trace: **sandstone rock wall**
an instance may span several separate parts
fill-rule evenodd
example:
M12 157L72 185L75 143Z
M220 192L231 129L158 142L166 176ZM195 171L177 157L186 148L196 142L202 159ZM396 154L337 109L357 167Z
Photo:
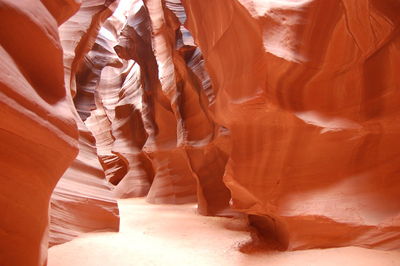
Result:
M0 5L0 160L1 171L0 178L0 265L44 265L47 257L48 223L48 208L51 193L58 180L77 154L77 128L67 99L64 85L62 52L57 29L57 21L40 1L22 1L1 0Z
M332 0L296 1L226 0L218 1L184 0L184 4L188 18L186 24L203 53L216 95L215 103L211 107L216 121L231 131L232 148L223 180L232 192L232 208L254 215L249 220L267 235L274 235L281 248L292 249L354 245L376 248L391 249L399 248L400 210L399 147L399 74L399 16L400 6L398 1L338 1Z
M355 245L372 248L400 249L399 109L400 25L400 3L394 0L311 0L291 1L259 0L144 0L108 1L102 0L22 1L0 0L0 87L0 150L2 173L0 181L0 206L4 214L0 219L0 265L44 265L46 258L49 199L55 186L51 201L51 245L67 241L83 232L118 229L118 210L115 198L146 196L150 203L183 203L197 201L199 212L204 215L248 215L250 225L258 229L258 238L279 249L300 249Z
M182 1L132 1L124 23L107 22L105 27L109 33L101 32L88 56L86 83L92 85L85 103L92 108L78 108L97 141L98 154L108 180L114 187L114 194L120 197L145 196L151 203L182 203L198 199L200 213L207 215L231 215L233 210L248 214L250 224L257 228L261 238L266 238L275 249L295 249L355 245L386 249L398 248L400 200L397 194L400 185L398 181L397 98L399 83L395 70L398 63L398 20L394 13L400 9L397 1L334 1L308 0L292 2L252 0Z
M83 1L77 13L60 26L59 31L64 54L65 81L68 97L74 118L78 126L79 134L79 152L77 157L62 177L55 188L51 198L50 246L66 242L83 233L100 230L118 231L119 225L118 206L115 198L111 192L111 187L106 181L103 169L98 159L95 139L83 121L86 113L90 113L92 106L89 99L93 89L93 84L87 83L85 78L91 74L84 69L87 62L87 54L94 45L95 40L102 25L106 20L116 9L118 2L99 0L97 1Z
M182 24L185 17L182 4L175 5L158 1L134 1L126 16L126 24L118 30L121 24L111 20L106 22L98 37L95 45L89 55L91 64L87 64L87 71L98 74L88 75L88 84L97 84L91 97L91 101L96 107L85 121L96 137L99 156L106 173L107 180L115 185L114 194L119 197L146 196L150 203L184 203L198 200L201 214L220 214L227 210L230 194L222 180L229 148L228 139L228 131L215 123L209 114L208 105L214 98L213 92L200 51L194 44L188 31ZM119 57L120 63L115 61Z

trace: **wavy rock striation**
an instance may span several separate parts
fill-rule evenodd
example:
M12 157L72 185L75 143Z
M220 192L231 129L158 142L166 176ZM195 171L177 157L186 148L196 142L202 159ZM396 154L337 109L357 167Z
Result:
M0 127L0 165L2 170L0 177L0 208L2 212L0 219L0 265L45 265L47 256L48 222L48 211L50 196L55 185L76 155L78 133L68 100L64 85L62 51L57 30L57 21L45 6L39 1L22 1L0 0L0 7Z
M210 2L198 0L183 1L188 17L186 24L203 53L216 95L215 102L211 107L215 120L230 130L232 148L223 179L232 193L232 208L250 214L250 222L269 238L273 235L280 249L294 249L355 245L373 248L395 249L400 247L400 201L399 157L400 153L399 128L400 79L396 72L400 62L399 16L400 6L398 1L353 1L349 0L337 1L294 1L226 0Z
M256 229L253 240L264 242L270 248L290 250L354 245L388 250L400 248L400 186L399 97L400 79L396 72L400 65L400 3L394 0L305 0L293 1L263 0L156 0L20 1L0 0L1 39L0 112L1 165L2 169L0 206L4 212L0 220L0 265L44 265L46 259L48 206L52 190L56 186L51 199L50 245L65 242L82 233L97 230L117 230L119 221L116 198L145 197L151 203L180 203L198 202L198 211L204 215L246 215L250 225Z
M79 154L68 170L64 174L55 188L51 198L51 205L50 246L66 242L83 233L101 230L118 231L119 225L118 207L116 200L111 191L111 186L106 182L103 169L98 159L95 140L92 133L83 122L92 107L89 95L93 95L94 85L87 81L87 76L94 75L85 69L88 62L86 53L90 50L104 21L114 12L117 2L109 3L104 1L84 1L78 12L59 28L64 54L65 81L67 85L70 103L79 131ZM73 103L71 93L75 95Z
M147 196L147 201L155 203L184 203L199 200L199 210L204 214L222 214L227 208L231 194L222 181L229 150L228 131L214 123L208 112L208 104L215 99L200 51L194 44L190 34L182 25L185 15L182 5L157 1L132 2L128 12L122 15L126 21L123 25L116 18L108 20L102 28L93 48L88 54L90 64L86 64L86 69L93 74L88 75L87 83L96 84L90 102L96 106L92 111L85 122L93 133L96 139L99 157L105 171L107 180L115 186L114 191L116 196L123 197Z
M392 249L399 247L399 200L397 194L400 184L396 178L398 150L397 131L397 97L399 82L394 70L398 63L398 19L394 14L400 7L396 1L332 1L312 0L296 1L224 0L216 2L147 0L130 2L124 14L105 23L77 77L79 88L91 93L78 105L78 110L96 139L99 158L116 197L147 196L148 201L154 203L182 203L197 200L200 213L207 215L232 215L232 210L248 214L249 223L259 230L257 237L280 249L296 249L356 245L373 248Z

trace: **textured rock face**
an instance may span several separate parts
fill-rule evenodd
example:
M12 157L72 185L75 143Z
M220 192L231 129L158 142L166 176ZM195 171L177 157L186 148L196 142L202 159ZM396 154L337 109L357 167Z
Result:
M0 140L0 163L2 170L0 176L0 207L1 211L0 222L0 265L44 265L47 255L48 221L48 208L51 193L58 180L77 154L77 128L68 104L63 79L62 51L59 40L56 21L46 8L40 1L21 1L1 0L0 5Z
M266 234L274 234L282 249L296 249L349 245L357 245L387 249L400 248L400 212L399 147L399 104L400 80L397 71L399 67L399 16L400 6L398 1L254 1L209 1L193 0L184 2L188 18L187 25L203 52L216 94L215 104L211 106L216 121L231 131L232 148L223 180L232 192L232 208L251 214L250 221Z
M104 171L98 159L95 141L92 133L87 128L81 118L85 112L89 112L91 106L87 104L85 95L90 91L90 84L86 84L84 78L87 74L82 70L88 50L92 47L101 26L116 8L118 2L100 0L98 1L83 1L77 13L60 27L59 31L64 54L65 81L72 111L79 130L79 154L70 167L64 174L55 188L51 200L51 212L50 237L49 242L50 246L68 241L82 233L100 230L117 231L119 227L118 205L111 191L111 187L105 181ZM71 94L75 95L73 103Z
M1 38L2 51L1 102L1 117L2 141L1 163L3 167L3 173L0 180L2 185L2 208L5 212L1 219L0 265L43 265L46 259L48 240L51 245L67 241L81 233L97 230L118 230L119 222L117 203L104 179L104 172L98 159L93 136L82 121L74 107L82 105L79 98L73 103L69 83L66 90L64 84L64 67L68 70L72 68L74 76L87 48L91 46L103 21L113 12L117 3L100 1L87 1L83 3L72 1L46 1L38 2L21 1L17 4L2 0L0 7L2 17ZM50 195L55 187L51 200L51 212L50 239L48 239L48 215ZM80 11L60 28L61 43L57 27L76 11L80 6ZM78 156L66 172L65 171L77 154L79 148ZM71 76L67 71L66 80ZM64 66L62 58L64 50ZM67 37L74 37L73 41ZM61 176L60 182L55 186Z
M78 10L80 6L82 1L80 0L61 0L57 1L47 0L40 0L42 3L54 17L59 25L63 23L73 15Z
M105 182L105 178L103 170L97 157L93 135L76 116L79 130L79 154L68 169L61 178L54 190L51 199L51 216L49 245L60 244L70 240L83 233L100 230L114 231L118 231L119 225L118 207L114 196L112 195L110 186Z
M249 221L274 248L293 249L355 245L387 249L399 248L399 213L400 209L398 167L397 114L399 81L395 72L399 55L398 19L394 14L400 9L397 1L247 1L243 0L201 1L171 1L149 0L123 2L127 11L118 11L104 23L93 45L86 45L80 55L72 56L73 61L83 58L68 77L79 114L95 138L99 159L115 196L124 197L147 196L147 201L155 203L182 203L197 200L200 213L207 215L229 215L229 209L249 214Z
M185 14L182 6L158 1L139 2L132 1L123 24L114 19L108 20L102 28L93 48L88 54L86 68L83 72L91 72L86 77L86 84L95 84L86 102L96 108L90 113L79 112L87 120L85 122L95 136L100 160L105 170L107 180L115 186L115 195L122 198L140 196L147 196L148 202L159 203L178 203L193 202L198 198L200 211L204 214L218 214L227 209L230 196L229 191L222 181L229 148L227 130L219 126L211 119L207 109L208 103L214 97L199 49L194 45L189 33L183 26L178 18L184 19Z
M200 214L229 216L239 212L248 215L248 221L259 233L256 237L279 249L301 249L356 245L384 249L400 249L399 109L400 26L400 3L394 0L308 0L292 1L258 0L154 0L108 1L102 0L74 1L20 1L0 0L1 39L0 112L1 163L2 167L0 208L7 210L0 220L0 265L43 265L47 243L47 214L51 191L60 177L51 199L50 245L67 241L83 232L118 229L118 211L115 197L123 198L145 196L150 203L179 203L197 202Z

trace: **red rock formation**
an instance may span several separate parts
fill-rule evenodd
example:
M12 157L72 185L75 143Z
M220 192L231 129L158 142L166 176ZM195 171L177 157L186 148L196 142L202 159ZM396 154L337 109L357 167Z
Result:
M63 47L64 55L65 77L65 84L67 88L71 90L72 96L75 97L76 91L76 74L79 70L85 55L89 52L93 45L102 24L113 12L117 6L119 2L118 0L94 0L92 1L83 1L77 13L62 25L59 28L61 42Z
M132 16L122 34L128 36L127 47L119 45L116 49L124 62L122 65L108 66L103 68L96 92L96 103L97 109L87 121L95 135L99 140L98 147L101 152L100 158L110 181L117 185L114 192L121 197L138 196L144 196L149 192L148 197L151 202L176 203L195 200L195 180L192 175L182 152L176 147L176 120L169 107L170 103L160 90L160 84L157 74L157 63L152 52L150 19L146 10L140 5L136 5ZM100 47L104 45L103 51L113 40L99 40L95 51L99 51ZM105 131L95 125L94 120L101 121L110 128ZM110 34L119 32L108 25L104 30ZM132 58L138 63L140 67L126 61ZM150 185L153 180L153 170L154 172L154 182ZM138 39L140 43L133 43Z
M195 191L194 182L197 181L197 195L199 199L199 210L204 214L215 214L226 209L230 197L229 192L221 181L227 156L226 151L225 136L208 115L207 104L212 97L212 91L206 78L203 83L198 79L207 76L202 66L202 60L198 50L190 40L188 31L184 29L178 18L184 19L184 13L180 5L173 6L165 4L159 1L146 1L144 7L137 7L138 11L133 13L128 19L128 23L121 34L120 43L114 48L122 59L133 59L139 64L142 90L141 110L142 120L148 137L142 149L152 163L154 174L154 179L147 197L150 202L159 203L173 202L178 203L188 202Z
M66 242L83 233L101 230L114 231L118 231L119 225L118 206L115 198L111 192L111 187L106 184L103 170L98 159L95 147L95 141L92 134L79 119L76 115L79 131L79 154L57 184L53 192L51 199L51 212L50 237L49 242L50 246Z
M386 248L397 248L399 201L395 193L399 185L395 177L396 140L387 132L396 132L394 110L397 101L385 99L397 91L398 82L391 72L394 61L384 71L375 69L390 56L395 56L396 30L387 20L397 23L387 8L398 6L392 1L381 4L371 1L371 10L364 10L365 5L344 2L301 1L293 3L227 0L212 4L202 1L183 2L189 18L185 24L191 31L204 56L213 87L209 82L201 54L184 25L186 16L180 1L149 0L136 3L114 49L124 64L106 67L97 76L96 109L88 121L100 142L99 149L106 152L99 156L111 182L116 185L115 192L124 197L148 194L148 200L155 203L184 202L194 195L191 182L196 181L199 210L202 214L222 214L227 207L232 192L232 208L250 214L249 220L263 235L273 235L274 246L287 249L351 245ZM374 19L368 32L361 31L354 21L363 21L369 13ZM386 92L370 94L383 80ZM329 38L321 34L321 26L328 30ZM128 60L134 60L140 67L132 67ZM378 111L376 104L388 107ZM118 30L113 30L114 38L118 38ZM333 12L326 16L325 7ZM105 123L102 128L96 121ZM339 44L344 48L336 49Z
M61 0L57 1L47 0L41 0L42 4L44 5L57 21L58 25L62 24L74 14L78 11L81 4L81 0Z
M106 21L102 28L93 48L87 56L85 66L81 68L83 73L91 73L83 76L89 86L85 86L85 90L92 93L85 99L97 108L90 115L90 111L80 114L85 118L89 117L85 122L97 139L98 155L106 174L106 178L112 184L117 186L124 176L123 184L119 185L114 191L119 197L136 196L145 196L149 189L151 181L141 163L142 156L141 149L146 138L139 112L135 108L133 104L138 95L137 67L134 67L133 63L118 59L113 47L117 42L118 34L126 21L125 13L119 8L112 17ZM78 87L82 89L82 84Z
M77 129L66 96L63 73L62 52L57 30L57 22L41 2L0 0L0 70L0 163L2 171L0 178L0 207L1 211L0 222L0 265L44 265L47 257L48 215L48 208L51 193L58 180L77 154Z
M124 14L117 10L115 14L106 21L91 50L85 57L76 76L78 92L74 100L79 113L96 138L99 158L105 171L107 180L115 186L114 193L120 197L146 196L151 203L181 203L196 200L196 193L199 198L199 208L202 214L216 214L226 209L230 198L229 190L222 184L222 178L229 148L227 141L227 130L223 130L213 122L208 113L207 106L214 96L203 63L200 53L191 40L189 32L183 27L177 17L184 19L184 13L181 5L164 5L157 1L149 1L145 4L133 1L129 12ZM158 21L158 15L164 13L163 18ZM123 19L127 15L125 27Z
M184 1L188 16L187 25L204 55L213 86L217 90L215 103L211 107L216 121L229 129L231 133L232 147L224 178L225 183L231 191L233 208L251 214L250 222L268 235L273 234L283 249L294 249L354 245L386 249L400 248L400 199L399 159L400 151L398 113L400 80L395 72L399 67L399 16L400 6L398 1L321 1L298 1L224 0L211 2L198 0Z
M0 139L2 143L1 164L3 171L0 206L9 211L1 220L0 265L42 265L45 261L47 215L50 193L79 148L79 154L57 186L52 197L51 245L64 242L81 233L99 229L116 230L118 226L118 211L115 196L122 198L144 196L152 203L183 203L197 201L199 213L206 215L232 215L232 210L247 214L249 223L259 231L253 237L279 249L301 249L356 245L370 248L391 249L400 248L400 198L398 122L400 80L396 72L400 66L399 3L394 0L302 0L298 1L234 0L206 1L202 0L86 1L20 1L0 0L2 71L0 78L1 124ZM62 49L58 39L57 24L59 28Z
M90 72L85 71L87 55L85 53L90 50L96 37L101 25L107 17L111 15L117 4L109 6L104 1L91 1L84 2L78 12L59 28L64 51L68 51L64 55L64 64L66 76L66 83L71 80L71 86L78 84L77 88L71 88L72 92L76 91L74 103L70 103L79 131L79 154L75 160L56 186L51 199L51 205L50 246L68 241L82 233L100 230L117 231L119 227L118 205L111 191L111 187L106 183L103 169L97 157L95 139L82 120L92 107L90 103L90 93L93 86L90 82ZM71 66L71 77L68 70ZM72 98L68 89L69 98ZM79 41L75 40L80 37Z

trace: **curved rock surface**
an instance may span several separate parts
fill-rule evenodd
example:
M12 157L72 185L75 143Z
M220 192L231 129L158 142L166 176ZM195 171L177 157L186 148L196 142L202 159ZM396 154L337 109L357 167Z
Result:
M66 242L83 233L94 231L118 231L119 227L119 213L117 203L111 191L111 187L106 182L103 169L98 159L93 136L92 134L79 119L81 119L76 115L79 131L79 151L78 155L71 165L61 178L54 190L51 198L50 221L51 219L49 246Z
M93 84L87 83L85 77L90 76L90 72L85 71L86 59L86 52L91 49L102 24L113 12L117 4L110 4L104 1L84 1L77 13L61 26L59 30L64 51L64 58L65 78L75 81L67 84L70 104L79 132L79 152L77 157L62 177L55 188L51 198L51 217L49 245L61 244L83 233L102 230L113 231L118 231L119 225L118 207L114 196L111 192L111 186L106 182L104 172L97 155L95 139L82 120L92 107L89 100L92 90ZM71 93L76 92L73 103ZM76 88L71 87L77 84ZM71 69L71 73L67 70Z
M57 30L57 22L52 15L40 1L22 1L0 0L0 7L0 143L0 164L1 168L0 185L0 265L44 265L47 257L48 223L48 207L51 193L58 180L77 154L77 128L67 99L64 85L62 51Z
M97 140L98 155L106 174L106 178L114 187L114 194L120 197L147 196L148 201L154 203L183 203L197 200L200 213L207 215L232 215L228 208L249 214L249 223L259 230L259 238L269 241L273 248L292 249L356 245L386 249L399 248L399 202L397 194L400 184L397 177L397 97L399 81L394 71L398 62L398 21L393 12L399 8L396 1L333 1L307 0L294 2L226 0L210 3L206 1L170 1L149 0L130 2L130 9L119 18L108 20L98 36L81 73L88 73L77 88L89 87L86 99L78 110Z
M399 157L400 153L399 128L400 79L397 73L400 61L399 17L400 5L398 1L329 1L298 1L226 0L210 2L198 0L183 1L188 15L187 25L203 53L213 86L217 90L215 102L211 107L216 120L231 131L232 148L223 180L232 192L232 208L251 214L250 223L258 227L262 234L274 235L278 246L283 249L295 249L355 245L373 248L396 249L400 247L400 200Z
M145 197L149 203L197 203L200 214L226 216L245 215L250 226L254 227L253 240L274 249L291 250L348 246L358 246L388 250L400 248L400 150L399 133L400 79L397 72L400 67L400 3L396 0L301 0L295 1L261 0L100 0L22 1L0 0L0 69L0 127L0 163L2 168L0 206L4 213L0 220L0 265L45 265L46 257L49 200L52 189L50 245L62 243L82 233L97 230L117 230L119 221L116 198Z
M150 1L143 3L134 1L130 10L126 15L125 26L110 18L104 25L89 56L87 68L93 75L88 76L91 84L97 84L91 99L96 107L85 121L96 137L99 157L105 170L107 178L115 187L114 192L119 197L146 196L149 202L158 203L182 203L196 201L196 193L199 198L199 208L203 214L215 214L226 209L230 198L229 191L221 182L227 157L227 131L221 130L209 117L207 107L208 98L213 98L209 80L203 66L202 55L190 40L190 34L183 26L178 18L184 16L183 7L179 5L179 11L175 13L159 1ZM157 15L165 13L164 17L160 21ZM120 64L114 61L119 57ZM109 48L114 47L114 54Z

